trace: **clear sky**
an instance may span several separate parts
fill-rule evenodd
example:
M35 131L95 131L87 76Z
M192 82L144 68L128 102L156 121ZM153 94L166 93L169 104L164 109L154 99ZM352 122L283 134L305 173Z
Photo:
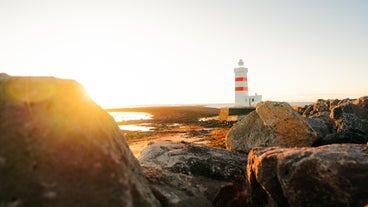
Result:
M232 103L234 99L234 75L233 70L239 59L243 59L248 70L249 92L263 95L264 100L289 101L314 101L319 98L355 98L368 94L368 1L360 0L219 0L64 0L0 0L0 71L12 75L40 75L74 79L81 83L96 102L105 107L125 105L213 103Z

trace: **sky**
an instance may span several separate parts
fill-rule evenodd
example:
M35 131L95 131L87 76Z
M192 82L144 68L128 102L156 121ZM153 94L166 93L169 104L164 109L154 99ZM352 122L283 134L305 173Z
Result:
M263 95L263 100L284 101L314 101L320 98L356 98L368 94L368 1L360 0L172 0L0 0L0 71L10 75L33 76L51 76L76 80L83 85L91 97L100 105L107 108L129 105L234 103L234 70L239 59L243 59L248 71L248 85L250 94L257 93Z

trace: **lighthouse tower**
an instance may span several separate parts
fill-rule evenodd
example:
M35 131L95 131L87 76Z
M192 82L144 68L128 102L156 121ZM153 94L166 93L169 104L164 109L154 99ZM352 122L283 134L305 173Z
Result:
M241 58L238 63L238 67L234 68L235 78L235 105L238 106L248 106L247 102L248 92L248 84L247 77L248 69L244 67L244 63Z
M244 67L244 63L241 58L238 63L238 67L234 68L235 78L235 106L251 106L261 101L263 96L255 94L255 96L249 96L248 93L248 79L247 77L248 69Z

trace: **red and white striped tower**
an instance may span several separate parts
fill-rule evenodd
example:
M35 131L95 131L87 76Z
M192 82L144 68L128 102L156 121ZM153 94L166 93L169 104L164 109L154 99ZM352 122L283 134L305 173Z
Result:
M248 84L247 75L248 69L244 67L244 63L241 58L238 63L238 67L234 68L235 78L235 105L238 106L250 106L250 103L248 99Z

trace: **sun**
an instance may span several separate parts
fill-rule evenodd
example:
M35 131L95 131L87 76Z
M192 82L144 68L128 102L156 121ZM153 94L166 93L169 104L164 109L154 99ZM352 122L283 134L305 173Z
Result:
M119 103L119 97L118 99L119 93L118 95L115 91L109 84L105 83L98 82L94 83L90 81L82 80L78 81L84 88L87 93L92 99L95 102L103 108L113 108L118 107Z
M116 108L137 105L142 105L147 104L144 94L140 92L142 89L136 86L135 81L124 80L124 82L113 78L109 79L102 79L101 77L97 77L93 78L89 77L90 78L82 78L76 79L84 88L87 93L92 99L94 101L103 108Z

